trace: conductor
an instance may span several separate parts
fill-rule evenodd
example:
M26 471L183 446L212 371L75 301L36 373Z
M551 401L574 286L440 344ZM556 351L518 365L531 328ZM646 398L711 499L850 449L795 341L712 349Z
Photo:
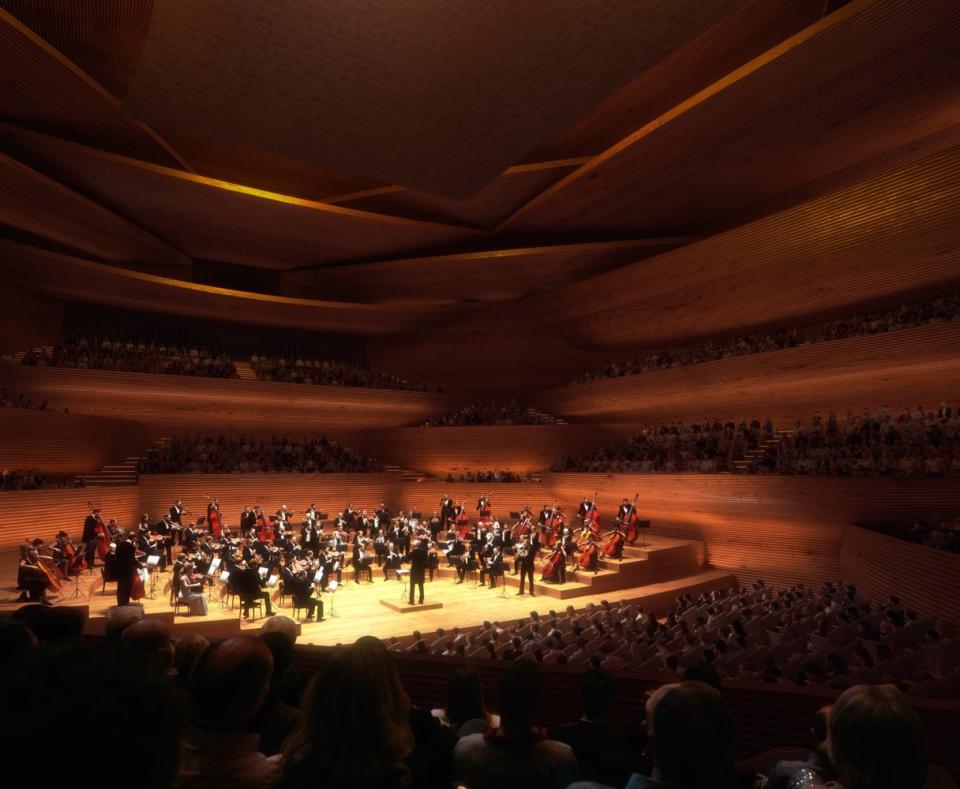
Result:
M423 541L418 541L415 548L409 554L410 567L409 590L409 604L414 604L414 587L417 586L419 590L419 603L423 605L424 599L424 588L425 574L428 556L426 547Z

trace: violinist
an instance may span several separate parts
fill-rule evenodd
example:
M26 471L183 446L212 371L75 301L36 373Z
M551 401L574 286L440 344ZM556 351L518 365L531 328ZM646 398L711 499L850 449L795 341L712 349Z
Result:
M184 506L182 500L178 498L175 503L169 509L169 519L171 523L182 528L182 515L186 513L187 511Z
M194 563L186 562L183 567L179 579L179 593L182 599L187 602L190 615L208 615L207 600L203 593L203 584L204 576L196 572Z
M364 537L360 532L356 532L353 539L353 545L352 564L354 571L354 575L355 583L359 585L360 581L360 574L367 573L372 584L372 573L370 566L372 560L366 553L366 546L368 542L368 538Z
M260 562L258 557L254 556L249 559L248 566L235 572L236 580L236 587L241 604L241 608L245 618L250 618L250 603L256 599L262 600L266 616L273 616L275 612L273 611L270 598L270 593L262 588L264 580L259 572Z
M307 569L299 569L286 584L296 606L307 610L307 620L313 620L316 614L318 621L324 621L324 610L322 600L314 596L314 587L312 577Z
M158 566L160 571L164 571L166 567L166 557L163 550L162 540L152 540L150 531L149 520L149 516L145 513L142 517L137 529L137 547L143 556L159 556L159 562Z
M375 526L386 527L391 520L392 514L384 502L381 502L374 514L376 521Z
M388 549L384 559L383 567L384 581L388 581L390 573L401 568L402 554L396 548L395 543L391 542L388 545Z
M21 545L17 581L17 587L21 592L18 598L18 602L30 601L40 603L44 605L53 605L46 597L46 589L52 585L49 572L41 565L37 549L28 543Z
M376 531L376 536L374 540L374 551L378 567L382 567L387 551L387 541L382 527L378 527Z
M496 588L496 578L504 576L505 564L500 547L495 546L492 551L491 555L485 561L480 570L479 586L484 586L484 576L489 575L490 580L489 589Z
M528 533L518 547L517 552L517 560L520 566L520 583L518 595L523 595L525 592L525 580L529 581L529 588L531 597L535 596L534 587L534 579L535 559L538 547L536 534Z
M465 576L468 571L475 571L479 568L477 553L473 543L465 553L461 552L456 569L458 577L458 584L463 583ZM460 542L461 550L464 543Z
M290 525L290 520L294 512L289 509L286 504L282 504L280 509L277 512L273 532L274 538L285 533Z
M182 542L184 550L191 552L195 551L197 542L200 535L195 523L191 522L182 532Z
M301 544L304 548L315 552L319 550L320 534L313 520L305 518L300 532Z

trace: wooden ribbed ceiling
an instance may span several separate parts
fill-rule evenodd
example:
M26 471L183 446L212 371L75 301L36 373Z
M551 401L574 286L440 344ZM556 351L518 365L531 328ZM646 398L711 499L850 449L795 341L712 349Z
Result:
M222 0L0 0L0 176L11 194L0 200L0 235L62 254L61 268L78 259L190 280L191 259L276 271L278 292L356 304L398 304L399 313L369 330L384 333L424 323L441 304L512 300L578 285L588 294L614 269L657 265L661 253L824 194L866 162L881 162L960 121L960 22L954 0L686 0L674 2L494 3L471 5L469 15L453 18L464 4L437 0L425 4L368 3L334 2L227 3ZM100 273L101 282L123 281L127 300L140 281ZM585 342L596 339L593 317L579 329ZM233 21L214 13L227 4Z

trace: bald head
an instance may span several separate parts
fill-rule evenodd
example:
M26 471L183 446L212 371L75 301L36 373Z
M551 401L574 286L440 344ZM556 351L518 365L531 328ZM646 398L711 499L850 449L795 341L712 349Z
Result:
M255 718L267 694L273 667L273 658L267 646L258 639L247 636L237 636L208 647L200 657L191 673L189 685L193 703L195 725L202 728L224 731L242 731Z
M149 619L143 619L132 624L124 630L121 639L122 650L124 654L159 671L164 671L169 668L172 663L173 650L171 643L170 631L161 621Z

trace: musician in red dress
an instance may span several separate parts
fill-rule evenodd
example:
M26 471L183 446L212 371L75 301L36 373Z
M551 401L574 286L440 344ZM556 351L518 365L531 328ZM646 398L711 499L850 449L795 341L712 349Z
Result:
M217 538L222 537L223 529L222 519L219 506L218 499L213 499L208 503L207 514L207 518L209 529L212 535Z

